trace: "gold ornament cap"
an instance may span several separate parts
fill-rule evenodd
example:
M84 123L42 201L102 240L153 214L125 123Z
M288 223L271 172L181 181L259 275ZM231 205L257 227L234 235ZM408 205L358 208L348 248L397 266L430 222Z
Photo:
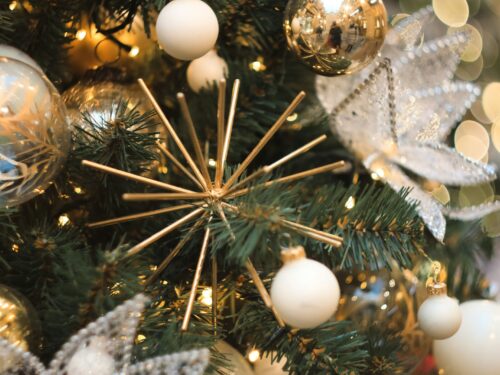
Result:
M428 285L427 286L427 292L428 296L436 296L447 295L447 287L446 283L440 282L435 282Z
M298 260L305 259L306 257L305 249L301 246L295 246L297 247L284 248L282 249L281 254L281 258L283 263L286 264L290 262Z

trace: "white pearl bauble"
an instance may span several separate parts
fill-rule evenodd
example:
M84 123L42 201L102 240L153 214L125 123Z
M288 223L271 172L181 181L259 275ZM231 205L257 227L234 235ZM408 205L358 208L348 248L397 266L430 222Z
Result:
M103 347L90 345L91 346L84 347L77 350L67 365L67 375L113 375L115 368L115 363L114 359Z
M182 60L192 60L200 57L206 54L214 46L218 36L219 28L217 18L213 10L204 2L200 0L174 0L167 4L161 11L158 17L156 25L156 30L159 44L168 54L175 58Z
M276 309L284 321L292 327L304 329L316 327L325 322L331 317L336 310L339 302L340 294L340 290L338 282L335 276L331 270L321 263L310 259L305 258L288 262L279 270L274 279L271 288L271 295L272 301Z
M187 82L192 90L197 93L203 88L209 88L212 83L220 80L226 77L228 69L225 60L218 56L214 50L212 50L200 58L193 60L189 65L187 71Z
M469 375L473 374L490 375L496 375L500 374L500 304L490 301L471 301L461 304L460 307L462 314L462 322L460 327L456 334L445 340L438 340L434 341L434 355L436 359L438 367L444 369L445 374L458 375Z
M462 316L458 301L445 295L438 295L434 296L431 296L425 300L418 310L418 319L419 325L422 331L434 339L439 340L445 339L450 337L456 333L460 327Z
M4 44L0 44L0 57L6 57L20 61L30 66L39 72L39 73L44 74L43 70L41 68L37 63L37 62L24 52L14 47Z

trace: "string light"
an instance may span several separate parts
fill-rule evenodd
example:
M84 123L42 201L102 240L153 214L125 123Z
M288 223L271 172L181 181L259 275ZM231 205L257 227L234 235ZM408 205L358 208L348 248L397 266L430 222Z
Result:
M81 29L77 31L75 35L76 39L80 40L81 41L85 39L87 35L87 31L83 29Z
M136 46L133 46L129 52L129 56L132 57L136 57L140 52L140 48Z
M348 210L352 210L350 209L354 208L356 201L355 203L355 198L352 196L350 196L347 201L345 205L345 206Z
M142 334L138 334L136 340L135 339L136 344L142 343L146 338L147 337Z
M13 1L9 4L9 8L11 11L15 10L18 4L17 1Z
M253 363L257 361L260 357L260 352L256 349L254 348L249 352L248 357L249 362Z
M250 69L251 69L257 72L265 71L267 67L266 66L263 61L263 58L259 56L257 60L250 63L249 65Z
M58 223L61 228L71 222L70 221L69 217L65 214L64 214L58 217Z
M200 302L205 305L208 306L212 306L213 301L212 296L212 289L210 288L205 288L202 292L200 299Z

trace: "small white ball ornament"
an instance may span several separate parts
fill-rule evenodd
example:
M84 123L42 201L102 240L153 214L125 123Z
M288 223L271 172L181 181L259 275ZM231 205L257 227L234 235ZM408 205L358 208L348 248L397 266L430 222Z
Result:
M332 271L321 263L307 258L303 247L295 247L281 251L284 264L274 278L271 288L271 298L275 308L286 323L293 327L303 329L314 328L325 322L333 315L337 308L340 296L340 290L338 282Z
M473 374L490 375L496 375L500 374L500 304L490 301L482 300L464 302L460 306L462 314L462 323L457 333L448 339L434 341L434 355L439 369L443 369L445 374L460 375L469 375Z
M218 56L215 50L212 50L200 58L193 60L189 65L187 71L187 82L192 90L197 93L204 88L209 88L212 83L219 81L227 76L228 68L227 64L224 59Z
M219 31L219 27L216 15L212 9L204 2L200 0L174 0L167 4L161 11L158 17L156 25L156 30L159 44L165 52L175 58L182 60L191 60L202 57L215 45Z
M111 343L106 343L105 339L101 337L93 337L89 345L78 349L68 363L66 370L68 375L113 375L115 368L115 360L107 351L105 347Z
M418 319L419 325L423 332L436 340L440 340L448 338L454 335L460 327L462 316L460 308L457 300L446 296L446 284L442 283L437 283L428 287L429 296L420 307L418 311Z

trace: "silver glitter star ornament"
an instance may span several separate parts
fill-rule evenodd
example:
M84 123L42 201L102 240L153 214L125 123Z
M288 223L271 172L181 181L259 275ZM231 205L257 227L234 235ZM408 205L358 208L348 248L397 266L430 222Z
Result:
M468 220L478 218L498 208L495 204L458 210L445 207L422 188L418 182L408 176L405 170L431 181L454 186L470 186L490 181L496 178L495 167L468 158L444 143L455 125L463 116L480 94L480 89L473 84L452 80L463 51L470 39L467 33L451 34L419 45L421 33L415 31L421 29L432 16L432 8L425 8L406 19L390 31L387 44L378 60L360 76L333 78L318 77L316 83L318 96L327 111L331 112L330 122L332 130L346 147L375 175L386 182L397 191L403 188L411 188L407 200L419 202L418 212L435 238L443 241L446 228L445 214L454 218Z
M81 330L69 340L55 356L47 370L34 354L26 352L4 340L0 340L0 375L77 375L81 374L90 375L141 375L145 374L166 375L200 375L204 373L209 361L209 351L205 349L176 353L151 359L135 364L131 364L132 350L138 324L143 311L148 299L143 295L139 295L126 302Z

